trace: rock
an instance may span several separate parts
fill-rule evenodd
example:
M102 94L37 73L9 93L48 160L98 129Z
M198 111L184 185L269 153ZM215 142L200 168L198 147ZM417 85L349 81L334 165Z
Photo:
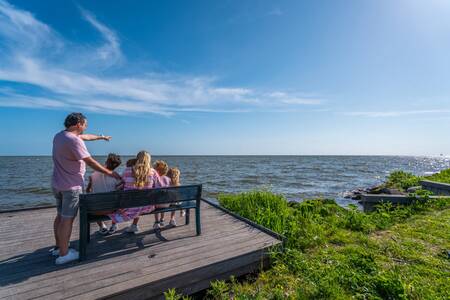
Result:
M355 200L359 200L361 199L361 195L369 192L368 189L359 188L351 191L346 191L341 194L343 198L349 198Z
M367 193L372 194L378 194L382 193L382 190L386 188L383 186L376 186L374 187L369 188Z
M389 188L382 188L380 191L380 193L384 194L397 195L403 195L404 193L398 190L399 189Z
M291 200L289 201L288 202L288 206L291 207L295 207L298 203L299 202Z
M361 194L357 194L355 195L354 195L350 198L353 200L361 200Z
M416 191L422 189L422 187L420 186L413 186L415 187L411 187L407 189L408 194L409 193L413 193L418 192Z

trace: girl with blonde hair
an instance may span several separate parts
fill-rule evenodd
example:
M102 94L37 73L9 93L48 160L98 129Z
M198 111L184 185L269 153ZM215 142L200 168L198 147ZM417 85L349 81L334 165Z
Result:
M137 155L135 164L131 167L127 167L124 171L122 177L124 184L124 190L148 189L157 188L161 186L159 175L151 166L151 157L149 153L145 151L140 151ZM125 222L133 219L133 223L125 231L134 233L140 230L137 225L139 220L139 215L153 211L156 207L153 205L148 205L148 206L128 208L119 210L109 216L113 221L115 223Z
M167 177L169 177L171 181L171 182L170 186L180 186L180 170L177 168L170 168L167 173ZM177 226L175 216L175 211L172 211L171 214L169 225L175 227ZM184 216L185 214L185 210L183 210L180 212L180 216ZM175 203L179 205L181 203Z

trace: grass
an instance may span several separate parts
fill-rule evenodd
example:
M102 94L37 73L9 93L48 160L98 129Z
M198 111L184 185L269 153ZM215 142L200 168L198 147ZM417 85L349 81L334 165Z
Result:
M385 184L386 187L391 188L395 188L401 191L406 191L409 187L418 186L420 185L419 182L422 178L422 177L414 175L411 173L406 172L402 171L395 171L391 173L390 173Z
M305 201L301 203L288 203L283 196L264 191L256 191L234 195L219 195L219 201L221 205L286 237L286 251L273 251L273 268L243 282L238 282L232 278L229 282L219 281L212 282L206 297L210 299L405 299L450 299L450 260L446 251L450 249L450 198L442 198L399 208L385 203L372 213L364 213L353 207L345 209L336 204L334 200L319 199ZM420 177L399 171L390 175L386 184L404 190L417 184ZM445 180L450 174L450 170L432 176L433 180ZM166 299L184 299L173 290L166 292Z
M391 173L388 177L386 181L380 188L384 187L397 189L401 191L406 191L410 187L419 186L419 180L427 180L450 184L450 169L447 169L440 172L430 176L417 176L411 173L406 172L402 171L395 171Z
M450 262L443 250L450 249L450 199L443 199L428 203L399 208L385 205L372 213L364 213L352 208L348 210L340 207L333 200L311 200L296 204L289 205L283 197L269 192L260 192L256 191L237 195L223 195L218 199L222 205L260 224L286 236L287 240L287 250L283 253L274 253L274 267L268 271L261 273L254 281L243 283L214 282L208 296L213 299L227 299L232 293L236 299L367 299L447 299L450 295L450 281L448 277L450 270Z
M448 170L444 170L436 174L422 178L427 180L450 184L450 169L446 169Z

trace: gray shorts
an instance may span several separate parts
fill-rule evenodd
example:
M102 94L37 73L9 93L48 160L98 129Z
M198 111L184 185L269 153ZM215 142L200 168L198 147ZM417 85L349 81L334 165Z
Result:
M78 211L79 205L79 197L82 192L82 189L78 189L62 191L53 188L53 192L56 199L57 214L62 217L67 218L72 218L76 217Z

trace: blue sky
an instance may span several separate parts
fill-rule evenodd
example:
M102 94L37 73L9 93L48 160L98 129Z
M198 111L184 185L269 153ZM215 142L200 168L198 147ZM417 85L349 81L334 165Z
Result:
M360 154L450 155L450 21L450 2L445 0L309 1L0 1L0 117L3 121L0 137L0 155L50 155L52 137L60 129L67 113L80 110L89 117L89 132L113 135L112 142L91 142L87 147L95 154L114 152L128 155L144 148L155 154Z

